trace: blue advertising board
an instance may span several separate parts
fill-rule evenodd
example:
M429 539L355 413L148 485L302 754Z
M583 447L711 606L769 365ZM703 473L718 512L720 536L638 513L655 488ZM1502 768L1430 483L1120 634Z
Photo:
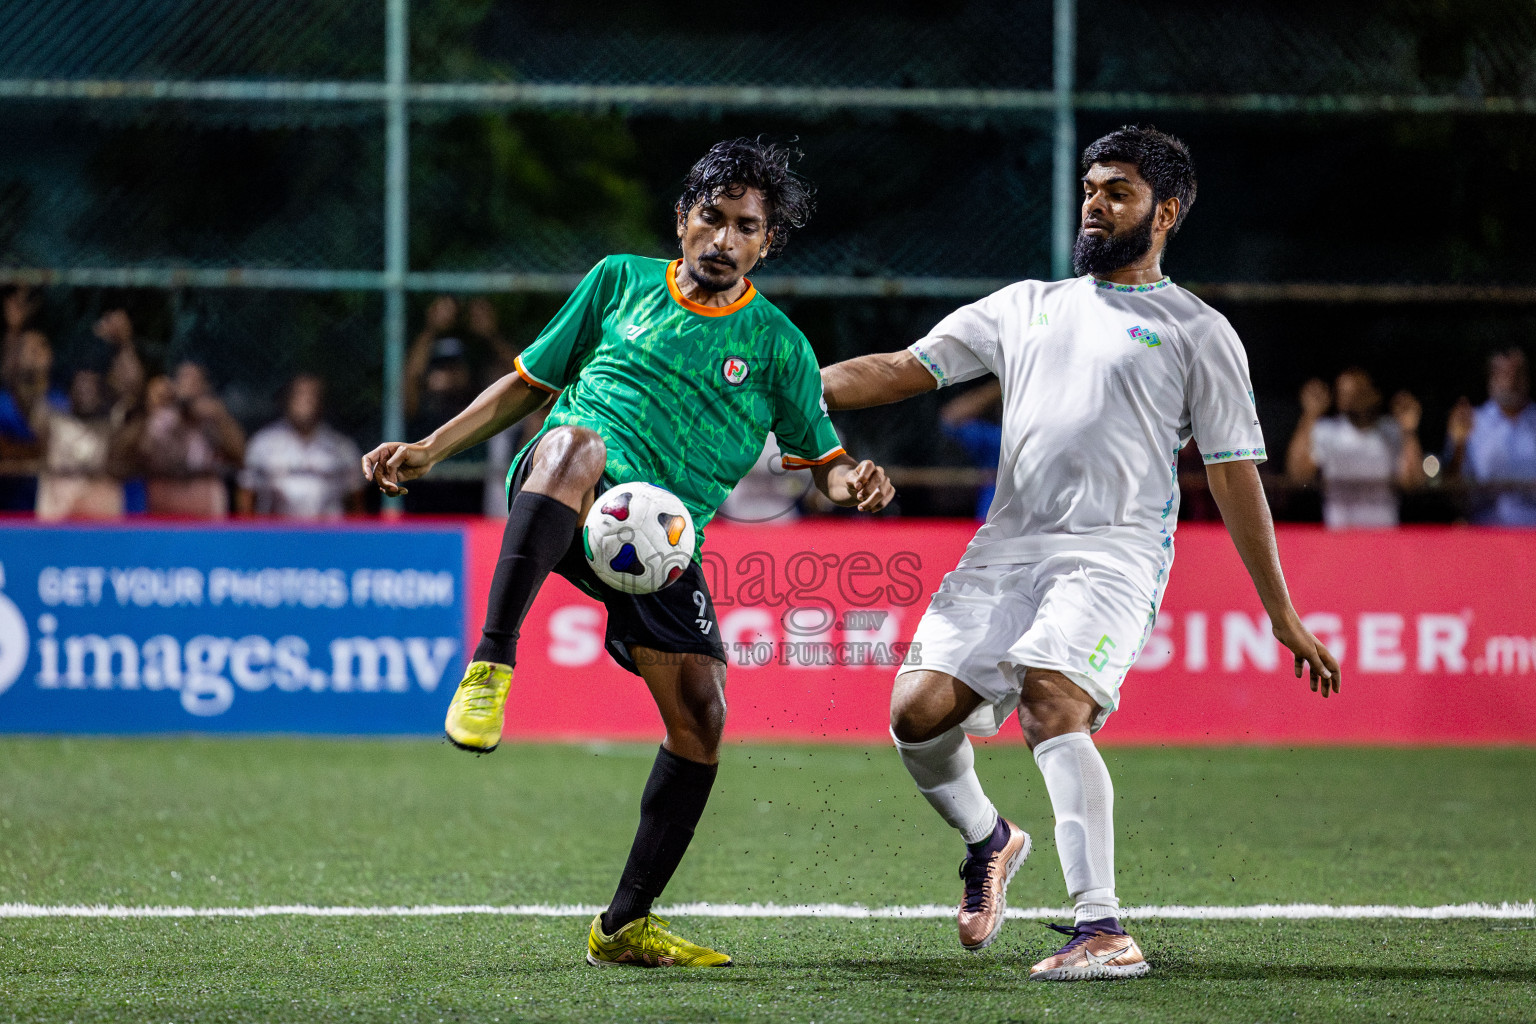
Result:
M191 731L195 732L438 733L462 664L464 543L459 529L112 527L47 527L0 525L0 732L125 733Z

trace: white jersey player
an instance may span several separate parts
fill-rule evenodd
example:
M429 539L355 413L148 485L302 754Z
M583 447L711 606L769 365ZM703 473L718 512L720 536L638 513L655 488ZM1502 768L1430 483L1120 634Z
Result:
M996 499L957 568L947 575L916 630L912 656L896 677L891 709L891 735L918 788L968 845L958 923L962 945L977 951L993 942L1004 920L1006 886L1031 848L1028 834L1000 816L978 783L969 735L993 735L1016 710L1055 811L1057 845L1076 920L1064 948L1032 968L1039 981L1139 976L1151 970L1136 942L1120 928L1113 867L1112 783L1091 736L1119 704L1121 684L1152 629L1173 559L1178 504L1177 455L1192 437L1202 453L1214 498L1281 642L1294 653L1297 677L1309 665L1312 690L1338 691L1338 662L1302 624L1288 597L1256 465L1266 457L1242 346L1226 318L1161 274L1161 254L1196 197L1194 170L1185 144L1156 130L1126 127L1091 144L1082 156L1084 195L1080 230L1074 250L1075 280L1019 282L955 312L905 351L860 357L824 369L825 399L834 411L882 404L993 373L1004 394Z

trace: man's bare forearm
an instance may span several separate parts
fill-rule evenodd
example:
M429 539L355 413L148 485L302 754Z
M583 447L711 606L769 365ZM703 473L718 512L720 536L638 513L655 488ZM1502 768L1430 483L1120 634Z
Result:
M830 463L811 468L813 481L817 489L829 500L838 506L848 506L856 504L858 500L848 486L848 476L856 464L850 456L844 454Z
M877 511L885 507L895 494L883 469L868 460L858 463L845 453L830 463L811 468L816 488L835 504L846 507L856 506L865 511Z
M1416 434L1405 434L1400 454L1397 474L1399 486L1405 490L1413 490L1423 486L1427 477L1423 466L1424 456L1422 446Z
M1301 622L1290 600L1280 564L1272 520L1255 463L1244 460L1207 466L1211 490L1236 548L1247 569L1270 620L1275 637L1293 653L1295 674L1299 679L1310 669L1310 688L1325 698L1340 689L1340 672L1337 660Z
M508 428L545 404L550 397L548 393L531 386L515 372L501 378L485 389L461 412L440 427L422 442L430 449L434 461L441 461L484 441Z
M1279 622L1295 615L1281 568L1271 515L1255 463L1245 460L1215 464L1206 468L1211 490L1233 542L1252 580L1259 597L1272 622Z
M822 368L823 390L830 411L860 409L895 402L935 389L938 385L932 374L906 349L897 352L870 354Z

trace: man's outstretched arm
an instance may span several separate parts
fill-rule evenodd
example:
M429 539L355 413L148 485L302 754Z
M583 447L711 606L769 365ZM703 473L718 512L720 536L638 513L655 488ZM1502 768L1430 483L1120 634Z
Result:
M937 379L908 349L894 352L872 354L844 361L821 369L823 390L829 411L860 409L895 402L937 389Z
M1295 676L1301 679L1304 663L1310 667L1310 688L1325 697L1339 690L1340 670L1335 658L1302 623L1290 600L1280 564L1271 516L1255 463L1247 460L1211 464L1206 467L1211 490L1233 542L1248 571L1271 622L1274 636L1293 653Z
M415 443L384 442L362 458L363 475L378 486L386 495L395 496L407 493L402 484L423 476L438 462L494 436L543 406L552 397L549 391L532 386L516 372L503 377L488 387L462 411L423 440Z

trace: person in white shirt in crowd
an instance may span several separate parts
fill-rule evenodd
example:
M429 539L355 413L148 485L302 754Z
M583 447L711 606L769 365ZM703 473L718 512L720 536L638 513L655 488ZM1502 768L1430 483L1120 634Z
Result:
M1331 402L1328 386L1319 379L1308 380L1299 393L1302 414L1288 448L1286 467L1291 482L1308 486L1322 476L1323 520L1329 529L1390 528L1399 525L1400 493L1420 487L1425 481L1424 455L1417 433L1423 409L1417 399L1406 391L1399 391L1392 400L1390 417L1381 415L1382 397L1367 371L1354 366L1338 374L1331 397L1338 414L1326 417Z
M71 518L117 518L125 511L123 478L131 468L134 433L119 409L113 407L103 374L80 369L72 376L67 400L62 402L48 388L54 357L46 335L30 327L20 333L9 370L15 406L26 411L27 425L42 455L35 496L35 514L39 519L53 521Z
M103 374L80 369L71 379L68 410L59 410L43 399L33 401L32 428L44 447L43 467L38 479L36 515L39 520L53 521L70 518L117 518L124 513L124 482L131 453L125 450L125 433L121 420L114 416Z
M248 445L236 503L240 513L314 519L337 518L348 512L362 512L362 487L354 470L362 455L355 442L323 421L325 382L310 373L295 376L283 389L283 417L258 431Z
M1113 784L1092 736L1119 705L1122 684L1155 623L1171 566L1179 504L1177 456L1191 437L1199 447L1213 496L1271 623L1274 637L1292 651L1296 676L1309 666L1311 687L1325 695L1338 690L1339 664L1304 625L1287 592L1257 464L1266 458L1243 346L1226 318L1162 274L1162 252L1196 198L1192 157L1182 141L1150 128L1126 127L1091 144L1081 157L1083 198L1072 280L1017 282L951 314L906 350L859 357L823 369L825 401L831 410L866 408L993 374L1003 393L997 490L985 522L930 602L894 683L890 722L896 748L919 790L967 845L957 929L964 948L978 951L993 942L1005 918L1007 884L1031 848L1026 832L1001 816L978 781L970 735L993 735L1016 710L1054 810L1057 852L1076 917L1066 945L1031 969L1031 980L1137 978L1151 970L1138 945L1120 926L1114 865Z
M1532 402L1528 359L1520 348L1511 348L1492 354L1488 366L1488 400L1474 409L1464 396L1450 414L1447 429L1447 474L1461 476L1473 484L1469 520L1480 525L1536 527L1536 403Z

